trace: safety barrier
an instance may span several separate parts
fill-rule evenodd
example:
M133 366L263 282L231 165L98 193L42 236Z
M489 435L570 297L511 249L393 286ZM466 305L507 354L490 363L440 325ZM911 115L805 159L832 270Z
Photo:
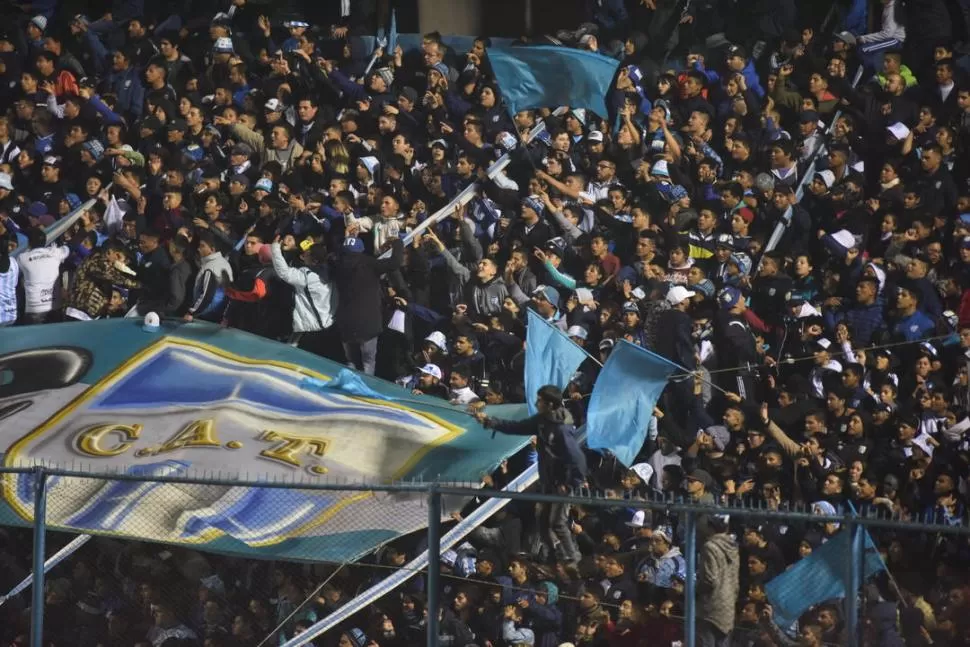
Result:
M511 481L504 490L483 490L477 487L422 483L372 484L327 483L294 483L260 480L244 481L223 479L209 474L189 478L123 474L101 474L36 466L19 468L0 468L5 486L6 505L0 514L0 524L33 527L33 574L0 600L7 604L29 590L32 627L31 644L40 647L44 623L45 575L92 539L87 535L77 536L48 559L46 541L49 532L67 531L63 507L78 515L74 496L64 496L63 483L71 478L72 490L87 490L96 486L144 488L146 506L154 505L151 500L159 485L172 485L268 489L277 492L283 502L288 491L309 490L357 493L368 496L389 496L381 514L395 515L392 495L424 496L428 511L427 545L438 549L425 551L407 564L391 569L389 574L287 642L284 647L297 647L338 626L417 574L427 574L428 608L439 607L441 554L454 548L462 539L513 499L545 504L560 503L595 508L641 510L678 519L678 535L682 535L686 565L684 608L684 645L695 645L696 617L697 528L699 520L708 515L726 515L749 522L791 524L838 522L854 539L843 562L846 590L858 590L862 583L866 546L863 530L889 529L901 533L928 533L944 538L955 535L970 538L970 529L965 518L956 525L935 517L907 519L855 514L821 515L809 509L775 509L737 502L731 505L703 505L680 498L618 498L613 492L602 495L586 491L565 495L540 494L530 489L537 481L535 465ZM845 601L846 644L857 645L860 631L860 603L858 595L848 595ZM476 496L485 502L441 536L442 523L434 523L457 511L447 507ZM31 494L34 509L20 512L20 519L12 516L10 489L13 482L21 490L14 498L20 500ZM427 615L428 636L437 636L437 614ZM329 577L303 601L310 602L329 581ZM282 623L265 640L277 642ZM125 538L125 532L104 532L116 540ZM288 617L296 615L304 605L298 605ZM336 569L354 567L346 562ZM428 645L438 644L429 638Z

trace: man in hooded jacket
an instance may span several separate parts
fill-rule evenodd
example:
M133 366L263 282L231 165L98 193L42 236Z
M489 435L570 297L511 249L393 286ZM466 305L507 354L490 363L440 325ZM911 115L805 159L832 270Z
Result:
M403 246L400 239L394 239L391 244L392 255L384 260L364 253L364 243L359 237L347 236L334 268L334 278L339 306L335 313L336 324L341 337L348 362L356 369L371 375L375 374L378 337L383 330L383 321L381 276L400 267L403 261Z
M537 437L539 482L543 492L562 494L579 487L584 483L586 475L586 461L575 435L575 428L571 415L563 404L562 390L553 385L545 385L539 389L536 398L536 414L524 420L518 421L498 420L479 412L475 416L483 426L507 434ZM540 504L539 522L541 538L556 555L568 562L577 562L581 557L569 527L567 503Z
M729 519L725 516L711 515L708 521L710 528L714 531L701 548L698 563L697 586L697 646L702 647L727 647L734 626L736 601L739 593L740 558L738 545L734 538L727 533Z

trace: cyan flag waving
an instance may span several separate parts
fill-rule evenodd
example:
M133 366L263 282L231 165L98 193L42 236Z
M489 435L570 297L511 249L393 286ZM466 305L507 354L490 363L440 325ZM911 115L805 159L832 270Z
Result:
M766 595L773 608L775 624L786 630L810 607L825 601L846 597L845 564L851 558L852 546L852 534L844 529L816 549L806 558L799 561L782 574L769 581L765 586ZM868 532L861 526L855 530L865 534L865 552L864 577L867 578L885 569L885 565Z
M621 339L616 345L599 375L594 386L590 401L587 423L587 446L592 449L608 449L627 467L632 465L645 440L648 426L656 403L664 388L670 375L680 369L677 365L659 355Z
M548 384L552 384L560 388L564 388L587 356L586 352L565 335L559 328L550 324L534 311L529 308L527 334L525 368L525 381L526 399L530 416L535 414L535 395L539 388Z
M617 60L587 51L563 47L547 46L529 46L527 47L489 48L488 55L497 82L508 107L512 113L532 108L566 106L575 109L587 109L602 117L607 115L605 100L610 84L619 65Z

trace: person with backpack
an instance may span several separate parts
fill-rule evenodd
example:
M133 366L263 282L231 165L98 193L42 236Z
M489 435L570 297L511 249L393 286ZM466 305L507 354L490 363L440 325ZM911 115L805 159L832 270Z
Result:
M571 415L564 405L562 390L553 385L545 385L538 390L536 398L536 414L522 421L512 421L493 418L481 412L475 414L476 419L485 427L505 434L536 437L540 491L546 494L565 494L582 486L585 482L587 471L586 461L576 436L576 429ZM570 530L568 518L569 506L563 503L541 503L538 514L541 540L562 562L577 563L581 556Z

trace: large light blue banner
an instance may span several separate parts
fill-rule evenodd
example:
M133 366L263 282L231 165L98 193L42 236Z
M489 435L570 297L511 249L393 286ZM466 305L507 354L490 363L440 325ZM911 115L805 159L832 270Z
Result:
M333 481L376 485L411 479L457 483L474 482L523 445L517 438L492 437L461 409L369 377L342 373L340 389L317 388L344 370L341 366L289 346L209 324L164 323L161 333L147 333L133 319L11 328L0 332L0 446L5 466L47 465L99 474L122 473L152 477L202 477L223 482L197 485L59 477L49 480L48 524L65 530L194 545L203 549L286 558L345 561L397 536L426 527L427 513L423 494L324 491L301 488L300 484ZM0 520L29 524L32 520L33 475L5 474L3 493L6 509ZM223 481L232 479L288 482L293 488L237 487Z
M551 46L493 47L488 49L488 57L503 97L511 112L550 106L568 106L574 109L587 109L602 117L607 115L605 100L610 84L619 65L617 60L583 50Z
M671 374L679 367L663 357L621 339L617 343L597 379L591 396L587 424L587 443L590 449L608 449L626 466L631 466L643 444L654 407Z
M564 389L587 356L586 352L565 335L561 330L545 321L531 308L528 312L528 321L525 366L525 381L526 399L530 414L535 414L535 396L540 387L551 384Z

